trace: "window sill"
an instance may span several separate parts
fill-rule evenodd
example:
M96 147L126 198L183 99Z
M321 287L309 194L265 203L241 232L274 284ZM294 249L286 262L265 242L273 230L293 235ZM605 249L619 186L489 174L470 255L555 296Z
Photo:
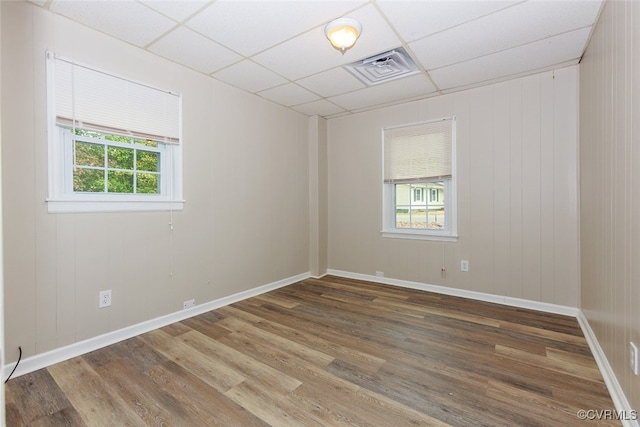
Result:
M47 199L48 213L96 213L119 212L168 211L179 211L183 210L185 201L181 200L176 201L160 200L89 200L67 199Z
M389 238L409 239L416 240L442 241L447 242L458 242L458 236L456 235L439 233L419 232L412 230L397 230L382 230L381 233L382 237Z

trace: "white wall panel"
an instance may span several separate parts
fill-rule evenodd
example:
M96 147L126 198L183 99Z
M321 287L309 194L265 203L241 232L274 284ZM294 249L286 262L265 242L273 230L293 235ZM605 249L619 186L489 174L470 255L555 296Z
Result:
M522 168L523 164L523 133L522 128L523 120L522 85L510 85L510 96L509 107L510 111L509 154L509 190L510 234L508 263L510 272L508 282L511 289L512 297L523 298L523 203L524 197L522 184L523 180Z
M473 274L471 290L489 293L495 293L494 266L495 243L494 236L494 193L495 189L493 179L494 165L494 125L493 116L494 112L493 97L495 87L484 87L468 93L471 113L469 117L469 154L471 161L469 169L470 191L465 195L459 193L458 198L469 197L470 219L468 231L470 242L470 270Z
M510 178L511 160L510 152L511 120L494 120L493 125L493 174L491 183L493 202L493 238L494 242L493 255L494 293L500 295L512 295L510 278L511 269L509 264L511 249L510 245L512 229L510 208L511 186ZM493 110L496 117L511 117L510 90L511 86L508 82L496 86L493 95Z
M629 341L640 343L640 269L638 259L640 251L640 157L638 148L640 91L640 46L637 42L640 25L640 3L607 1L580 66L580 154L581 190L580 194L581 258L581 306L632 409L640 408L640 377L633 375L629 367Z
M561 142L554 140L555 119L560 120L566 113L554 111L554 90L555 74L553 73L551 78L540 79L541 102L540 107L540 161L541 165L540 174L540 265L540 300L545 301L554 301L554 294L555 286L561 286L565 284L555 283L556 278L554 269L556 256L563 257L554 244L554 229L556 206L555 183L556 177L554 173L556 160L554 156L554 145ZM572 113L576 114L576 89L574 85L574 107ZM562 141L563 144L571 144L575 146L575 141ZM574 177L574 189L576 188L575 181L578 177ZM578 161L575 153L573 161ZM563 167L570 167L567 163ZM576 220L577 215L571 219ZM576 204L574 198L574 209ZM575 210L574 215L578 212Z
M539 76L523 78L522 85L522 165L522 189L523 199L522 210L523 262L522 266L523 292L523 299L541 300L541 284L542 276L541 249L542 218L541 205L542 189L541 136L542 132L541 125L541 80Z

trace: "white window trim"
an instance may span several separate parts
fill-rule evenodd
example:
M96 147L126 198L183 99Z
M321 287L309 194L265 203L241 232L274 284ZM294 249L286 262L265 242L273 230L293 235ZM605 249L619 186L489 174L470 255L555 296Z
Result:
M452 151L451 155L452 167L452 176L450 180L444 180L445 190L445 211L451 212L448 220L446 230L412 229L396 228L394 211L395 205L395 185L391 183L384 183L384 131L390 127L381 129L382 167L381 171L382 189L382 224L383 228L380 233L382 237L391 238L453 242L457 242L458 238L457 229L457 184L456 135L455 116L434 120L405 124L398 127L403 127L438 121L448 119L454 120L454 125L452 129Z
M164 211L176 211L183 210L185 200L175 200L170 196L174 190L167 181L166 176L162 176L161 183L162 189L160 194L113 194L91 193L76 193L72 192L73 178L73 152L72 141L64 128L56 126L57 139L51 148L50 167L51 177L49 182L51 196L47 199L49 213L96 212ZM180 151L177 145L166 145L161 151L150 147L139 147L144 150L162 152L160 170L171 170L181 164L176 158ZM173 173L173 187L181 184L175 182L181 175ZM126 146L114 142L113 146Z
M169 183L164 175L161 184L166 186L163 190L163 195L135 194L130 195L126 194L73 193L67 184L69 167L72 162L72 153L67 152L68 148L64 142L63 128L57 125L55 114L55 100L51 93L55 84L55 76L51 67L47 66L47 115L48 137L48 196L46 200L49 213L129 212L148 211L180 211L184 209L185 201L182 197L182 144L167 144L166 153L170 151L172 155L162 157L162 167L169 168ZM180 118L182 115L182 106L180 101Z

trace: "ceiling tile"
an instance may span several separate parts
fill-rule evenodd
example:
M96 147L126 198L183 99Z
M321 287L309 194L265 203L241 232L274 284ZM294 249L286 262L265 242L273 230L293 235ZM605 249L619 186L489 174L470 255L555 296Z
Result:
M293 106L320 99L318 96L299 86L293 83L289 83L284 85L269 89L258 93L260 96L285 106Z
M357 10L347 16L357 20L361 23L363 28L362 33L356 44L343 55L331 45L324 34L324 27L320 26L304 34L257 55L253 59L257 62L292 80L296 80L305 77L342 65L360 60L399 46L401 43L387 23L373 6L370 5Z
M344 14L365 3L367 0L351 1L295 1L291 0L277 1L245 1L219 0L187 23L188 26L217 41L242 55L250 56L325 23Z
M210 2L210 0L178 0L180 1L172 0L139 0L143 3L152 8L177 21L181 22L195 13L200 9Z
M249 60L244 60L213 74L213 77L242 89L253 93L284 84L287 80L275 73Z
M153 52L187 66L201 72L208 74L216 71L242 59L242 57L220 45L193 31L183 27L179 27L165 36L148 48Z
M459 1L410 1L388 0L378 0L377 3L382 11L404 39L409 42L477 18L518 3L518 1L499 0L495 1L475 1L471 0Z
M426 76L420 74L396 80L386 83L342 95L328 98L330 101L348 110L356 110L400 101L404 99L413 99L433 93L436 90Z
M344 68L335 68L297 81L296 83L324 97L333 96L360 89L367 87Z
M344 109L324 99L300 105L298 105L291 108L295 110L307 115L311 115L328 116L337 114L341 113L345 111Z
M141 47L145 46L175 26L175 22L138 2L130 0L116 1L64 1L54 0L49 7L49 9L73 20L133 44Z
M410 43L409 47L426 69L438 68L496 52L590 25L597 15L600 7L600 1L584 1L576 2L560 1L556 2L528 1L456 27Z
M563 63L571 59L579 59L582 54L585 43L590 32L590 28L583 28L522 46L430 71L429 74L440 89L449 89L517 74L528 71L533 71L553 65Z
M39 6L220 80L306 114L336 117L381 106L452 92L577 63L588 41L591 27L597 19L603 0L231 0L27 0L35 6ZM421 70L427 69L430 77L420 74L370 87L366 87L342 67L402 46L406 48ZM363 33L355 45L343 55L331 46L324 34L324 24L337 17L353 17L363 25Z

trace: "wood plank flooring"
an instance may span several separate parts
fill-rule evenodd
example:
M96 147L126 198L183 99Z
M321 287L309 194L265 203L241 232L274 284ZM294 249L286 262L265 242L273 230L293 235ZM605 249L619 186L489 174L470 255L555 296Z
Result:
M614 410L614 406L580 328L573 318L342 278L328 276L318 280L310 279L188 319L9 381L6 386L7 426L141 426L148 425L193 426L557 426L586 425L577 416L577 410ZM615 421L598 421L596 425L621 425Z

